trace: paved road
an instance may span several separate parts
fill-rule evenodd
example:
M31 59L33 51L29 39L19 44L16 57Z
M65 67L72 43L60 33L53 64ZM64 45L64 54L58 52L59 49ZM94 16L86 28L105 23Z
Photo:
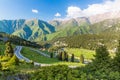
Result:
M21 53L22 46L16 46L15 50L14 48L14 53L17 57L19 60L25 60L26 62L30 62L32 60L30 60L22 55L21 55L20 51Z
M50 55L48 55L44 53L39 50L38 50L31 48L30 47L31 50L36 52L46 57L49 57L50 59Z
M31 60L25 57L20 53L22 49L22 46L16 46L15 50L14 48L14 53L17 57L19 60L25 60L26 62L30 62ZM34 62L35 67L36 65L39 66L43 67L44 66L51 66L53 64L44 64L36 62ZM38 52L38 53L43 55L44 56L50 57L50 56L38 50L32 49L31 47L32 50ZM76 68L78 66L67 66L70 68Z
M16 46L15 50L14 48L14 53L17 57L19 60L25 60L27 62L31 62L31 60L25 57L20 53L22 49L22 46ZM36 62L34 62L34 65L43 66L50 66L50 64L44 64ZM42 54L44 54L43 52Z

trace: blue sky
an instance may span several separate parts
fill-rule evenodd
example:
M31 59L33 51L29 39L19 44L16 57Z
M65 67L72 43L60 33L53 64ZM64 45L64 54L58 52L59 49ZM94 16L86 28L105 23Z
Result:
M109 2L114 3L116 1L120 1L118 0L0 0L0 19L28 19L35 18L47 21L57 18L63 18L61 19L68 17L81 17L90 15L94 15L92 14L95 12L91 9L95 7L96 11L97 10L96 5L101 5L99 6L105 5L109 5ZM109 11L107 10L111 8L110 7L106 10L107 9L103 10L97 11L98 13L94 13L96 14L101 13L99 12L104 12ZM83 15L85 14L85 13L89 12L90 14ZM98 6L98 9L100 9L102 8ZM91 12L92 10L93 12ZM74 16L75 15L77 16Z

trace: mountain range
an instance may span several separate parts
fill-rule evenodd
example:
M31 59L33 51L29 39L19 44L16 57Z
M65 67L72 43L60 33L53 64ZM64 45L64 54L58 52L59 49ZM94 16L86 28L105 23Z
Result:
M116 11L118 12L109 12L102 14L100 14L88 17L80 17L68 19L63 20L55 19L57 20L52 20L48 22L36 19L31 19L25 20L27 19L11 20L0 20L0 32L5 32L9 34L16 35L20 37L28 40L37 41L42 41L51 40L55 38L63 37L68 36L80 34L94 34L105 33L110 31L111 32L118 32L120 29L120 11Z

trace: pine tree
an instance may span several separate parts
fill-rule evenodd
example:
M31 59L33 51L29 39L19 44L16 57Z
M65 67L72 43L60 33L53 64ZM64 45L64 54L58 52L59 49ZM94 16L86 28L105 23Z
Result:
M62 54L62 61L65 61L65 55L63 51Z
M62 61L62 53L61 51L58 55L58 59Z
M80 62L83 63L84 63L84 57L82 53L80 56Z
M5 52L4 52L6 56L12 57L14 52L10 42L8 42L5 44L6 46Z
M94 66L96 69L100 69L104 67L104 68L108 68L109 65L106 65L110 63L110 58L109 53L105 45L100 45L96 50L96 55L94 56L95 58L93 61Z
M71 58L71 62L74 62L74 54L72 54Z
M67 52L64 51L64 58L65 56L64 61L68 61L68 56Z
M53 52L50 53L50 58L53 58Z
M0 61L0 71L2 67L2 66Z
M66 61L68 62L69 61L68 58L68 53L66 56Z
M119 45L117 47L116 55L113 60L113 65L115 66L113 66L115 70L116 68L117 72L119 70L120 72L120 39L119 41Z

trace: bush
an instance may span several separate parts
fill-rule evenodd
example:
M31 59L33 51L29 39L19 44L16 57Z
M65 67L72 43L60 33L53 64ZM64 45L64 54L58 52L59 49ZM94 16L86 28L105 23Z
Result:
M51 66L45 67L41 67L39 71L36 71L36 72L32 74L31 80L37 80L41 79L42 80L66 80L67 78L68 72L71 70L67 67L69 66L61 65L57 65L59 66Z
M32 60L28 63L33 64L34 64L34 62Z
M10 60L8 63L12 65L18 65L19 64L19 60L16 56L15 54Z
M80 62L83 63L84 63L84 57L82 53L80 56Z
M1 62L5 62L10 60L10 57L8 56L2 56L0 60Z
M53 52L50 53L50 58L53 58Z
M4 52L6 56L12 57L14 52L10 42L8 42L5 44L6 46L5 52Z

